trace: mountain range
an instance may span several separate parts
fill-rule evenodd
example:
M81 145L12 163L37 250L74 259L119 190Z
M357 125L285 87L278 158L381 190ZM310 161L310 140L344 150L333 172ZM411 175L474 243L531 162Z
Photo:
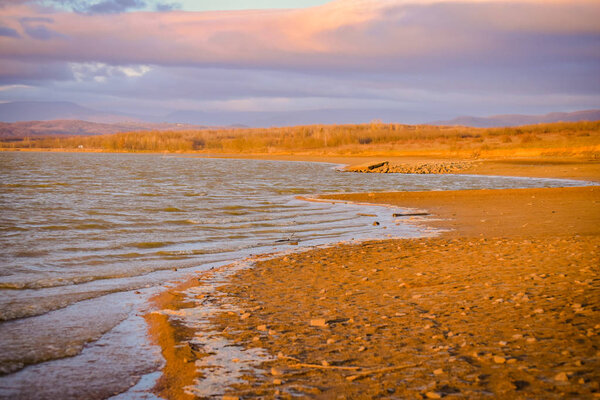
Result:
M235 112L229 111L213 112L191 111L177 111L161 116L140 116L99 111L69 102L11 102L0 104L0 134L0 138L14 138L48 136L108 134L125 131L150 130L179 130L202 129L221 127L254 127L287 126L314 124L365 123L375 119L387 122L406 123L409 118L411 123L415 120L428 121L426 115L405 114L397 110L349 109L331 109L296 111L260 112ZM514 126L565 121L593 121L600 120L600 110L586 110L574 112L555 112L543 115L532 115L510 114L485 117L462 116L450 120L427 122L432 125L482 127Z
M119 123L101 123L78 120L51 120L47 121L24 121L8 123L6 122L0 122L0 139L15 139L28 137L32 138L44 136L64 136L79 135L83 136L109 134L132 131L165 131L196 130L214 128L206 126L176 123L123 122Z
M543 123L564 122L591 121L595 121L600 120L600 110L584 110L586 111L566 112L554 112L543 115L532 115L510 114L485 117L462 116L446 121L435 121L431 123L432 125L453 126L484 127L502 127L528 125Z

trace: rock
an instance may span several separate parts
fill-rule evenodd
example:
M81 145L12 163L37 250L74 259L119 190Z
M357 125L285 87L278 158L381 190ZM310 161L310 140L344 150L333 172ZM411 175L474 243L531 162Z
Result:
M321 327L327 327L327 321L324 319L313 319L311 320L310 321L310 326Z
M495 363L499 364L503 364L507 361L506 360L504 357L500 356L494 356L493 359Z
M568 377L566 373L565 372L561 372L554 376L554 380L560 382L568 382Z
M429 392L425 393L425 396L430 399L441 399L441 394L440 394L436 392Z

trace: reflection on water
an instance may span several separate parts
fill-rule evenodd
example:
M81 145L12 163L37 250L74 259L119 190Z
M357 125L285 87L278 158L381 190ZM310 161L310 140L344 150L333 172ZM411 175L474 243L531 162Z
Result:
M160 289L167 282L244 256L288 248L290 243L308 246L343 240L394 236L409 237L424 234L415 227L393 224L389 208L373 207L366 216L361 206L299 201L294 196L325 192L386 191L395 190L434 190L576 185L575 182L537 179L435 175L348 174L337 172L331 164L242 160L217 160L132 154L0 153L0 246L0 320L1 374L9 374L0 379L0 398L14 392L34 373L41 386L52 378L67 383L88 373L97 380L102 373L81 361L86 357L108 357L126 346L114 336L120 329L143 343L144 335L135 318L147 295ZM131 365L122 365L122 372L131 376L136 357L131 357ZM80 397L75 392L61 392L61 398ZM108 336L114 337L109 344L97 345ZM80 354L60 361L44 361ZM382 225L373 227L375 219ZM44 398L42 389L37 398Z

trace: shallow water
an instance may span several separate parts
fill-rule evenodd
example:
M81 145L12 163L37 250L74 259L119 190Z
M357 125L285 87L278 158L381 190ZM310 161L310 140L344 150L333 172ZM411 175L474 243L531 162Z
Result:
M166 283L248 255L290 249L289 242L298 242L300 247L354 239L419 236L427 233L413 226L394 224L388 208L300 201L294 196L336 192L574 186L581 182L559 180L448 175L349 174L336 171L333 164L244 160L228 160L132 154L40 153L5 153L0 153L0 322L0 392L0 397L29 397L28 393L36 393L35 398L104 398L136 383L140 375L154 371L161 360L144 337L144 325L136 315L143 311L146 297L165 287ZM147 348L146 352L130 353L127 348ZM117 382L114 373L127 377ZM48 381L57 381L59 385L47 386ZM33 377L40 387L28 383ZM112 373L105 370L109 359ZM372 226L375 219L382 225Z

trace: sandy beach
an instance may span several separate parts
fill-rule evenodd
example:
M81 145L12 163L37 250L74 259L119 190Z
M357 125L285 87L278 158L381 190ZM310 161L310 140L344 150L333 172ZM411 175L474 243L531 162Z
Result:
M600 398L600 267L600 188L591 186L577 188L374 193L321 196L325 199L395 205L414 209L430 215L397 218L446 230L439 237L431 238L346 243L256 262L253 268L240 270L221 283L212 297L235 307L235 311L219 312L211 317L211 330L237 346L265 349L273 358L257 366L260 373L246 373L240 382L226 389L226 398L495 398ZM195 363L210 355L186 345L193 338L202 341L203 331L184 328L175 319L156 313L148 315L151 334L161 346L167 363L155 392L166 398L194 398L182 389L211 371L197 372ZM534 176L598 178L596 163L558 165L503 163L506 168L491 171L499 175L523 168ZM219 273L215 271L155 298L158 308L176 310L190 306L184 290Z

